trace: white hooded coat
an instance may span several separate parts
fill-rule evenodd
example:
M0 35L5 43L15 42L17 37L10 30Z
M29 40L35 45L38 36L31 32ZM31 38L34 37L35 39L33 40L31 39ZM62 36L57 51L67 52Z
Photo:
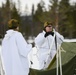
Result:
M4 38L2 44L1 56L2 60L3 67L5 74L6 75L28 75L29 71L29 70L28 57L27 59L28 54L32 48L32 45L26 43L26 42L21 33L17 31L12 30L8 30L7 33Z
M52 59L56 53L56 47L55 40L54 36L50 35L45 38L44 36L46 32L44 30L41 34L40 32L39 34L35 39L35 44L38 50L37 53L38 51L37 55L38 54L39 68L39 69L43 69L44 68L46 59L51 45L54 38L54 41L51 49L50 58ZM54 32L56 36L57 40L57 43L60 44L63 42L64 37L57 32ZM50 59L50 61L51 61L51 60Z

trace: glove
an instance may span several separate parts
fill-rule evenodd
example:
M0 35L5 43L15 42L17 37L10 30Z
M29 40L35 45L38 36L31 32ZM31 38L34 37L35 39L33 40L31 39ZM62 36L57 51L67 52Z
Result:
M50 35L52 35L53 37L54 33L55 32L46 32L44 36L45 38Z
M34 41L32 44L31 42L33 48L35 45Z
M31 62L30 60L31 64L33 64L32 60Z

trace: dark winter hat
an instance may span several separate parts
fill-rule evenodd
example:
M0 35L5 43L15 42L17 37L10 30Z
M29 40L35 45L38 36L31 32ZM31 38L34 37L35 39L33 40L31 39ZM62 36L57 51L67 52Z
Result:
M18 27L19 25L19 24L18 20L14 19L12 19L8 21L8 28L10 29L14 29Z
M54 25L50 22L45 22L44 24L44 28L48 26L48 25L52 25L52 26Z

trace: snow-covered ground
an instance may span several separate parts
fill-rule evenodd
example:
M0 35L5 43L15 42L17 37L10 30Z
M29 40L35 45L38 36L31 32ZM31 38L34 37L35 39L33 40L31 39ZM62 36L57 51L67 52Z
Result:
M36 37L32 37L30 35L27 41L29 43L33 43L35 38Z
M64 42L76 42L76 39L64 39Z
M36 37L32 37L30 36L27 41L29 43L33 43L35 38ZM64 42L76 42L76 39L64 39Z

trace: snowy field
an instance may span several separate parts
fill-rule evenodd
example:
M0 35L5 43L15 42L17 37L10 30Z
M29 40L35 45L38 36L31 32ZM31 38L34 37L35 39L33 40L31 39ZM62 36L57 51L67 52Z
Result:
M28 37L30 38L26 41L29 43L33 43L35 38L36 37L31 38L33 37ZM64 39L64 42L76 42L76 39Z
M64 42L76 42L76 39L64 39Z

